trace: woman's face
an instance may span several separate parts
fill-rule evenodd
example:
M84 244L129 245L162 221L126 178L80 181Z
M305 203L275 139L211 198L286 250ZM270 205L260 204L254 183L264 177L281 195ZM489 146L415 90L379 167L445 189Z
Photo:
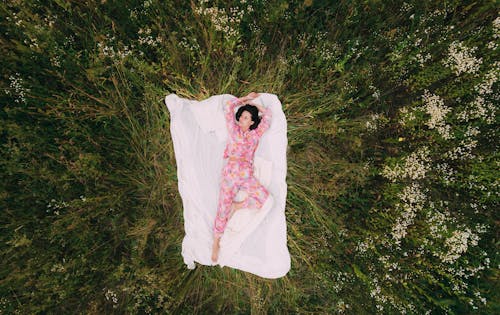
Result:
M253 122L251 114L247 111L243 111L239 119L238 123L241 129L244 131L248 130L249 128L254 122Z

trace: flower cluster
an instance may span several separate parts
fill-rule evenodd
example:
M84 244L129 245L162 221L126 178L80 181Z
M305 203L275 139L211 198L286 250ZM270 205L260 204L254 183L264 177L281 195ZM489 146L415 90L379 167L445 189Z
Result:
M468 126L465 134L465 138L461 140L458 146L444 153L444 157L453 160L462 160L471 159L476 156L471 151L477 146L478 142L474 137L480 133L478 127Z
M402 192L397 196L401 199L401 203L396 204L396 208L402 210L402 214L396 221L392 229L391 235L395 241L396 245L400 244L400 240L406 236L408 226L412 224L417 213L423 209L425 202L427 198L425 194L422 190L419 184L415 182L404 188Z
M410 11L414 8L412 3L404 2L403 2L400 7L400 11L406 13Z
M63 264L59 263L57 263L52 266L50 271L53 272L63 273L67 270L66 269ZM65 260L63 257L63 262L65 262Z
M425 63L432 58L431 54L429 53L425 54L425 55L419 52L415 55L414 60L416 60L422 68L423 66L424 68Z
M494 123L496 119L496 110L495 102L498 103L500 96L498 93L494 93L493 86L498 80L500 76L500 62L496 61L490 70L486 74L483 81L476 85L474 89L477 93L477 95L471 104L465 109L457 115L457 118L462 121L468 122L469 120L478 118L483 120L488 124Z
M191 40L191 36L189 39L185 37L181 37L183 38L179 41L179 46L180 46L187 49L192 52L196 52L200 50L200 47L198 43L196 38L192 38Z
M425 178L427 172L430 168L430 164L431 160L429 156L429 148L425 146L412 153L404 159L402 165L398 164L391 168L387 164L381 172L381 175L389 179L394 182L398 179L402 179L407 178L415 180Z
M14 101L17 103L27 103L26 96L26 92L30 92L30 89L23 87L23 79L22 79L20 74L19 73L15 73L15 75L11 75L9 76L10 84L9 89L4 90L7 95L10 95L15 97Z
M98 41L97 46L99 53L100 56L109 57L114 60L117 60L122 59L131 54L132 52L129 48L129 47L125 45L122 50L117 49L116 52L114 46L112 45L116 45L115 35L111 37L108 33L107 35L106 33L105 38L103 41ZM110 44L110 46L107 45Z
M131 9L129 9L130 14L130 18L133 20L137 20L138 19L140 15L146 16L149 14L151 14L151 9L153 2L152 0L146 0L138 7Z
M18 16L16 12L15 11L12 15L12 18L9 16L6 17L6 20L9 21L14 20L14 24L17 26L21 26L22 23L23 25L23 20L19 17Z
M43 20L47 26L48 25L51 29L53 27L58 18L58 16L56 15L48 15L43 17Z
M493 30L493 38L496 40L500 39L500 16L499 16L492 22Z
M436 171L440 174L445 185L448 185L454 182L456 179L453 175L457 174L456 173L456 172L448 163L444 162L443 163L437 164L436 167Z
M30 49L35 50L40 47L39 46L38 41L36 37L29 37L23 40L24 45L25 44L28 45Z
M60 209L63 209L67 207L68 205L68 203L64 201L60 202L58 202L54 199L52 199L47 206L47 208L46 212L49 213L50 213L51 210L55 215L59 215L60 213Z
M159 35L155 38L151 35L152 31L150 28L145 28L147 29L140 28L138 32L139 36L138 41L140 45L145 44L154 47L159 46L157 45L161 43L161 38Z
M363 51L368 49L368 47L365 47L360 49L359 45L360 45L359 39L356 39L352 47L350 47L349 52L353 57L354 55L353 60L354 60L360 57L363 52ZM351 40L348 40L348 44L350 41Z
M375 306L379 313L384 310L384 306L393 307L401 314L406 314L406 307L410 310L414 309L414 307L411 303L406 305L397 302L392 295L385 294L385 290L389 287L384 283L379 283L382 282L378 280L375 275L371 275L373 280L371 282L370 296L375 300L376 304ZM386 278L389 275L385 274Z
M372 97L377 100L379 100L380 96L380 90L376 87L372 85L371 86L370 84L369 89L373 91Z
M338 301L336 306L337 310L338 313L342 314L351 307L350 306L350 305L345 303L342 299Z
M448 49L448 59L444 60L444 64L449 67L454 71L457 76L463 73L469 73L473 74L478 72L481 64L482 64L482 58L477 58L473 56L478 47L469 48L462 43L457 41L451 43Z
M369 132L373 132L375 131L384 125L388 120L383 114L375 113L370 115L369 120L366 121L366 128Z
M377 126L376 121L378 120L379 116L379 114L373 114L369 117L371 118L366 122L366 129L369 131L373 131L377 130Z
M111 301L112 301L113 305L113 308L117 308L118 304L117 305L118 301L116 293L109 289L108 288L105 292L105 296L106 300Z
M376 306L379 311L382 311L384 307L382 306L384 305L378 303L386 303L387 301L387 297L383 294L382 294L380 285L378 284L378 280L379 279L375 278L373 280L373 287L370 292L370 296L376 300L377 301L377 305Z
M363 241L359 241L355 249L359 254L365 254L368 249L372 249L374 246L374 241L371 236L369 236Z
M453 231L451 237L447 238L444 245L448 248L447 252L438 254L442 261L446 263L452 263L458 259L462 254L466 252L469 246L476 246L479 240L479 236L471 231L469 228L465 228L462 230L458 229Z
M398 123L403 126L407 126L410 122L415 121L416 117L414 112L409 110L407 106L399 108L399 112L400 120L399 119Z
M334 43L330 48L328 45L324 45L322 49L319 52L320 58L326 61L332 60L332 59L336 58L338 54L338 50Z
M302 60L299 58L299 54L298 53L296 54L292 54L289 59L290 61L290 65L296 65L300 64Z
M488 41L487 47L492 50L496 50L498 47L498 40L500 37L500 17L497 17L492 23L493 37L493 41L492 39L489 43Z
M448 228L447 224L455 222L454 216L453 218L446 207L443 211L441 211L435 207L434 202L429 202L430 211L427 212L427 222L429 227L430 233L430 237L433 239L441 239L446 231L447 233Z
M197 14L201 16L208 16L210 20L216 31L222 32L226 34L230 37L237 37L240 35L239 30L239 25L246 13L250 13L254 11L254 10L251 4L247 4L247 6L241 10L240 10L238 6L229 9L229 13L223 8L218 8L217 6L211 7L204 7L208 0L200 0L199 3L200 6L195 8L194 11ZM241 5L246 4L246 1L241 1Z
M498 82L498 81L500 74L500 62L498 61L493 64L493 65L491 69L490 69L485 76L484 81L483 81L474 87L474 89L478 94L482 96L492 94L493 92L493 88L492 88L494 83Z
M305 33L302 33L298 34L297 39L298 42L301 47L306 47L310 41L312 37L312 35L304 32Z
M436 128L439 133L443 138L447 140L454 137L450 134L450 125L445 124L445 117L451 110L450 108L444 105L444 100L437 95L432 94L426 89L422 97L424 102L424 108L429 115L430 115L430 119L426 123L429 128L432 129Z
M298 42L300 46L312 54L316 56L321 60L325 61L328 65L328 67L332 67L335 63L331 61L336 61L341 54L342 47L339 44L328 39L328 32L323 31L319 31L313 34L300 33L298 37Z
M50 57L50 63L55 67L60 67L61 65L61 57L59 55L55 55Z
M488 257L486 252L482 251L483 258L480 259L484 260L476 266L472 265L467 265L464 269L461 265L457 266L453 264L448 264L446 270L452 275L456 278L464 278L466 279L474 277L479 278L478 272L490 268L490 258Z

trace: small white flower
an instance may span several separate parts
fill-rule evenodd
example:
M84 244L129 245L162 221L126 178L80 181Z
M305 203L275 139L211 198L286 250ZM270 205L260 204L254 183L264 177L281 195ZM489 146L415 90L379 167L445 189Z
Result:
M381 172L381 175L389 179L394 182L398 179L403 179L407 178L414 179L420 179L425 178L427 172L430 168L430 164L431 160L429 156L430 152L428 146L424 146L416 151L411 153L409 156L404 159L402 164L398 164L393 167L386 165Z
M447 140L453 138L453 136L450 132L452 126L445 124L445 117L452 109L444 105L444 101L437 95L432 94L426 89L422 97L424 101L424 108L430 117L426 124L431 129L436 129L443 138Z
M463 73L469 73L473 74L478 72L481 64L482 64L482 58L477 58L473 56L474 53L477 49L477 47L470 48L466 47L463 43L457 41L453 41L448 50L448 59L444 60L444 64L449 67L454 71L457 76Z

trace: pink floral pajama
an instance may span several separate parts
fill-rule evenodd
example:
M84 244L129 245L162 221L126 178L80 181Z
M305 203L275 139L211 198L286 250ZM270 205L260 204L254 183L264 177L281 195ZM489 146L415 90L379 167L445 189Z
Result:
M256 129L243 132L237 124L234 109L242 103L237 97L227 101L225 117L229 135L229 137L224 154L224 158L229 158L222 171L222 175L217 212L213 230L214 236L219 237L223 234L232 209L231 207L234 198L239 190L245 190L248 197L244 200L243 207L261 208L270 193L267 190L253 175L253 157L261 136L269 128L272 113L267 106L261 118L261 121ZM235 157L237 160L230 159Z

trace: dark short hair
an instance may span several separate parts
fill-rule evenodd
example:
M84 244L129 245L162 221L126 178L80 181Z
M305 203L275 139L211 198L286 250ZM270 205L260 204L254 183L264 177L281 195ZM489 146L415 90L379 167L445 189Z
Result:
M251 130L256 129L259 124L261 120L261 119L258 114L258 108L253 105L247 104L243 106L242 106L237 110L236 115L236 120L240 121L239 120L240 117L243 112L243 111L247 111L251 114L253 123L249 128Z

